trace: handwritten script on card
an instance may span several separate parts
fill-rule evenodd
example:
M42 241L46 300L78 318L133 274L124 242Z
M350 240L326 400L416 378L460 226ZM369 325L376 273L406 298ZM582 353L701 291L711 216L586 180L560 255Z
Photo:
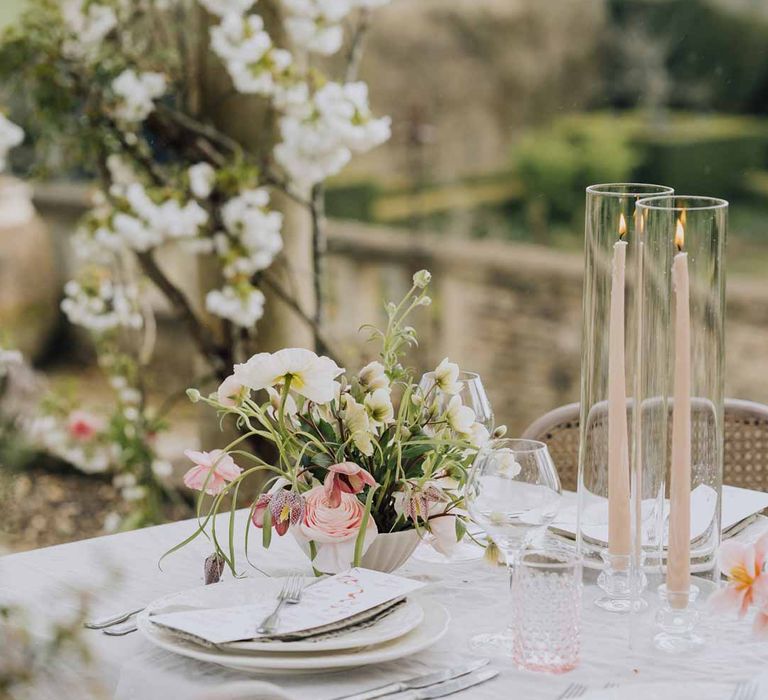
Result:
M360 568L354 568L348 571L323 580L305 588L298 604L283 606L277 630L269 638L274 638L340 624L351 618L358 618L367 611L375 611L384 605L401 599L425 585L420 582L397 576ZM273 595L257 595L258 589L256 585L253 604L154 614L149 618L154 623L213 644L218 644L260 638L256 630L263 618L270 614L276 605L279 587L272 587ZM254 585L253 581L244 581L244 585Z

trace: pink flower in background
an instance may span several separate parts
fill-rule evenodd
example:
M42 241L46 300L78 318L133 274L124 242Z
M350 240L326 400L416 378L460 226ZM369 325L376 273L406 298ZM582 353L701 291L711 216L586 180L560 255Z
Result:
M371 486L377 485L376 481L370 473L358 465L352 462L344 462L329 466L327 474L324 481L323 488L329 503L334 508L340 506L342 494L356 494L362 492L366 485Z
M255 504L252 516L252 522L258 528L263 528L265 512L269 507L272 525L279 536L284 535L291 525L298 525L303 518L305 507L304 499L297 493L280 488L273 493L261 494Z
M184 484L191 489L203 490L210 495L215 495L220 493L227 483L238 477L242 470L234 461L230 455L220 449L209 452L202 452L186 450L184 454L195 463L195 466L188 470L183 478Z
M298 541L306 543L313 540L318 546L318 551L313 563L317 569L326 573L338 573L349 568L354 558L355 543L365 515L365 508L354 494L343 491L339 493L339 506L334 506L329 502L325 486L317 486L304 494L305 506L304 517L301 526L292 530ZM363 548L364 553L378 534L377 527L372 517L368 516Z
M77 441L87 442L93 439L102 426L102 421L94 415L84 411L77 410L70 413L67 423L67 429L70 436Z
M218 399L221 404L225 406L233 407L239 404L242 399L243 393L246 389L233 374L224 379L218 388L217 393Z
M750 606L756 602L762 604L768 603L768 574L763 571L768 553L768 533L760 538L754 545L731 541L721 544L719 555L721 572L727 577L726 586L713 594L710 598L710 606L713 611L722 613L737 612L741 618L746 614Z

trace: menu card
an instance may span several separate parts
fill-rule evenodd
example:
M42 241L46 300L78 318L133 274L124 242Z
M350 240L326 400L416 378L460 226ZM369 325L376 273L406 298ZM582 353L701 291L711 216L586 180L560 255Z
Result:
M325 579L304 588L299 604L283 605L277 629L267 637L273 639L311 630L322 630L353 618L357 621L366 612L377 613L385 606L402 599L407 595L424 587L423 583L398 576L360 568L354 568L346 572ZM212 644L222 644L265 637L256 631L261 622L273 611L277 603L278 586L271 595L264 596L252 604L211 609L189 610L150 615L150 620L158 625Z

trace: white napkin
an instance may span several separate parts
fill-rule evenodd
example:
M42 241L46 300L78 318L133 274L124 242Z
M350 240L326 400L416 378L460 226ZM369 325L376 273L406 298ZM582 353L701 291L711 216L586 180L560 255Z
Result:
M733 683L725 684L713 682L689 682L671 681L667 682L637 683L611 688L591 691L581 696L582 700L730 700L735 687Z
M396 601L423 587L423 583L402 577L360 568L356 568L323 580L305 589L298 604L284 605L277 629L270 637L283 637L309 630L322 631L337 627L339 623L353 620L358 621L361 614L376 611L386 604ZM196 609L150 615L150 620L155 624L215 645L263 637L256 630L260 623L275 607L276 597L266 596L250 604L218 608Z

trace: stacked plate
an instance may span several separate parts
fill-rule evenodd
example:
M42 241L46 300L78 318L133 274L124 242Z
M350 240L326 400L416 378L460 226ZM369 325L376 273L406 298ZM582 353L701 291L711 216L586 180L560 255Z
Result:
M272 641L255 639L215 645L178 632L157 623L158 616L172 611L221 609L251 604L256 600L275 601L283 583L283 579L243 579L223 582L186 591L161 598L151 604L138 618L138 628L150 642L168 651L198 660L244 671L263 674L309 672L353 667L393 660L415 653L435 643L446 633L450 617L445 607L423 596L409 597L387 614L367 623L339 629L332 633L295 641Z

